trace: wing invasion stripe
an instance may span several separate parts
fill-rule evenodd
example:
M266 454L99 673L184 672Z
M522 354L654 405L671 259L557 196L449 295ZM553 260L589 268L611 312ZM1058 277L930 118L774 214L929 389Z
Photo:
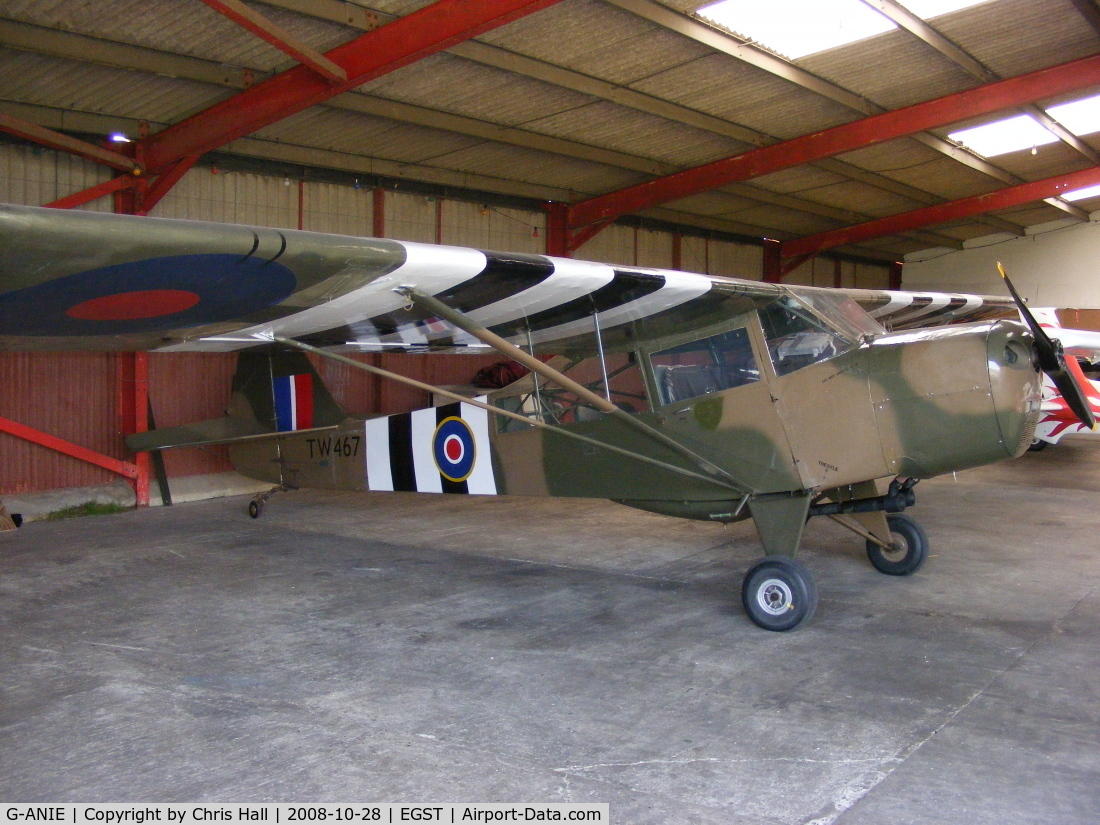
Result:
M499 302L510 302L514 297L551 278L555 265L546 256L492 252L484 252L485 266L476 276L439 292L435 297L462 312L466 312ZM316 346L338 346L350 342L378 343L381 339L399 334L399 341L408 344L426 344L430 338L451 334L448 327L433 331L428 325L433 316L416 306L408 310L402 307L396 311L374 315L363 321L338 326L303 338L304 342Z
M659 290L665 285L666 279L664 275L651 272L615 269L612 281L589 294L572 300L553 308L531 315L526 318L495 325L489 329L499 335L509 337L526 330L539 331L561 326L578 320L590 318L593 312L602 312L628 304Z
M666 271L659 276L663 282L660 289L647 291L624 303L600 309L598 316L601 329L610 329L620 324L643 319L693 300L707 294L712 289L712 281L705 276L675 271ZM590 312L575 320L542 329L532 335L532 342L537 344L561 338L590 333L594 325Z

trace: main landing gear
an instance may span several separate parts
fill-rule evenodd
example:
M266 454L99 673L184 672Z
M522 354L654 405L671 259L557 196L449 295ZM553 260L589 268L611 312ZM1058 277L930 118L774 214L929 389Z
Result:
M816 586L808 569L800 562L786 556L772 555L760 560L749 569L743 581L742 590L742 603L749 617L762 628L774 631L785 631L794 629L810 619L816 610L818 599Z
M809 506L803 505L795 530L786 532L760 530L765 546L771 553L753 565L746 574L742 584L742 603L749 618L760 627L773 631L789 631L800 627L814 615L818 602L816 585L807 567L793 558L800 540L802 520L815 516L828 516L866 540L866 551L873 568L890 576L907 576L917 571L928 558L929 540L923 528L914 520L900 512L915 503L913 489L917 479L898 479L893 480L886 495L844 498L836 491L820 494ZM764 512L753 512L759 530ZM776 542L775 535L779 535L784 539ZM886 527L889 531L889 541L885 537Z

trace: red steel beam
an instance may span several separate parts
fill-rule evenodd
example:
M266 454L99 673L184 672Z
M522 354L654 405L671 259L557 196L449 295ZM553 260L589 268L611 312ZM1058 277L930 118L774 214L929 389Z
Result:
M0 112L0 130L38 144L63 151L106 165L124 172L133 172L140 169L139 164L133 159L122 154L14 117Z
M138 478L138 466L93 451L89 449L4 417L0 417L0 431L98 466L131 479Z
M205 4L277 48L323 77L331 83L342 83L347 81L347 73L343 68L292 34L238 0L202 0Z
M136 185L141 179L126 174L109 180L89 188L46 204L45 207L64 209L76 207L105 196Z
M965 218L988 211L1006 208L1053 197L1057 197L1078 189L1100 184L1100 166L999 190L989 193L894 215L861 224L791 240L782 244L781 254L784 258L815 254L826 249L957 219Z
M159 201L194 165L199 160L199 155L188 155L166 169L148 188L142 197L140 206L142 214L146 214L154 208Z
M204 153L416 61L554 4L560 0L439 0L432 4L354 39L326 53L327 57L347 72L347 82L332 85L305 66L295 67L237 94L142 141L148 168L157 172L185 155Z
M569 227L575 228L749 179L959 121L1095 85L1100 84L1100 54L877 115L747 152L576 203L569 209Z

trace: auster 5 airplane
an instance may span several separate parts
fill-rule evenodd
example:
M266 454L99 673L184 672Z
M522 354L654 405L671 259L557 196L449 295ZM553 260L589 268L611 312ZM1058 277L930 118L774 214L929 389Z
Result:
M277 486L451 493L597 497L665 515L725 522L753 518L766 555L745 574L741 594L747 614L764 629L793 630L812 616L818 599L811 573L795 558L808 517L829 515L864 539L872 565L888 575L907 575L919 568L929 551L924 530L901 511L913 503L916 480L1014 457L1030 445L1040 410L1040 365L1089 427L1093 418L1060 353L1017 299L1027 326L1001 317L1016 314L1008 299L803 288L697 274L386 240L28 207L0 206L0 348L207 351L242 350L226 418L131 436L134 451L227 442L239 471ZM382 349L484 353L490 346L534 373L484 398L465 398L347 358L343 353ZM347 418L325 388L304 353L330 358L450 397L446 406L365 420ZM887 333L873 315L897 328L936 325ZM259 516L266 495L249 506Z

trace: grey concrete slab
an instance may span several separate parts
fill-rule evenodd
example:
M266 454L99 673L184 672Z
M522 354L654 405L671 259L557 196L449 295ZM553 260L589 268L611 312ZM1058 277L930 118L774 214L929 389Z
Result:
M275 496L258 522L245 517L243 499L225 499L67 522L36 522L0 538L0 799L15 801L606 801L622 823L1094 822L1100 806L1100 618L1097 493L1100 489L1100 441L1079 440L1008 464L922 483L914 511L933 539L933 557L915 576L896 580L870 568L861 541L826 519L810 522L803 551L823 597L816 618L795 634L768 634L748 622L739 604L740 577L761 552L752 527L676 521L598 501L299 493Z

